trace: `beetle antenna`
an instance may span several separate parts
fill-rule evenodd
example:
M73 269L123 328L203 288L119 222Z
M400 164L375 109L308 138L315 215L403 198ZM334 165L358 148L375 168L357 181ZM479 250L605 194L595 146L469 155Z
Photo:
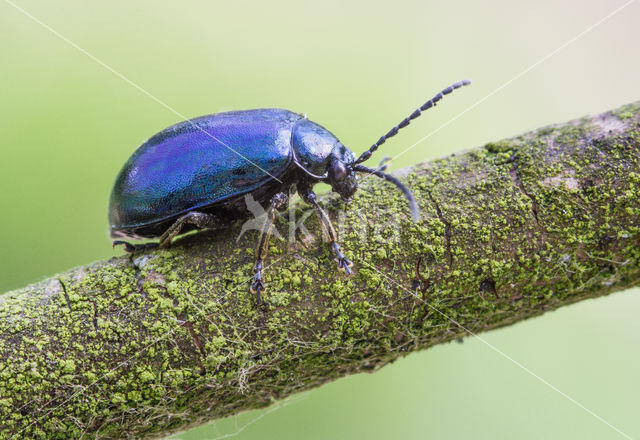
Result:
M415 119L420 116L422 112L432 107L446 95L450 93L454 90L463 86L469 85L472 81L464 79L444 89L420 107L394 127L386 134L384 135L355 161L355 165L361 163L369 159L373 153L389 138L395 136L399 130L410 124L411 120Z
M411 191L403 184L396 178L377 169L373 169L359 164L356 164L351 168L355 171L363 172L375 175L379 177L392 183L398 187L404 195L408 202L410 207L412 217L414 221L420 221L420 214L419 209Z

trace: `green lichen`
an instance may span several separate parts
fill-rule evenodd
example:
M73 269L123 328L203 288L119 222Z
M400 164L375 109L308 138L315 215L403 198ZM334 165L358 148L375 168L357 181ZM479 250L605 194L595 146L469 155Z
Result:
M619 119L619 120L624 121L628 119L632 119L637 114L640 107L640 103L636 102L636 103L627 104L611 112L611 114Z

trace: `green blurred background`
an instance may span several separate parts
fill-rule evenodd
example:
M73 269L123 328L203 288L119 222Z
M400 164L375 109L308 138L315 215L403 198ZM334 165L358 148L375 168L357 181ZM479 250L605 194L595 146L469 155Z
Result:
M640 2L634 2L571 43L572 39L626 3L620 0L515 2L503 0L420 1L226 2L196 1L174 2L112 0L108 2L11 0L19 6L179 112L190 117L231 109L282 107L305 113L331 130L358 154L410 111L447 84L469 76L475 84L455 93L387 145L381 155L396 153L394 169L546 125L608 110L640 98L640 62L638 56ZM175 436L182 439L320 439L455 438L494 439L618 439L624 436L506 358L512 358L631 437L640 437L640 320L640 293L637 289L572 306L482 337L504 353L505 357L475 338L410 355L377 373L346 378L261 411L245 413ZM60 271L122 252L112 250L107 235L106 209L112 182L122 164L142 141L180 118L6 2L0 0L0 188L0 292L35 282ZM397 154L427 135L427 139L403 155Z

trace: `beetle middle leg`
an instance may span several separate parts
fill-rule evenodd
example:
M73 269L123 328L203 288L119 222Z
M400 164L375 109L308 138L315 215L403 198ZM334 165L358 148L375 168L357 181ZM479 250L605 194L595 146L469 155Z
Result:
M305 201L313 206L326 231L329 238L329 248L335 259L339 270L344 270L349 276L352 272L350 267L354 264L342 254L339 244L337 242L337 235L329 217L325 211L319 205L315 194L311 189L307 188L300 189L300 195Z
M262 304L261 293L265 291L262 274L263 262L267 255L269 237L272 229L276 211L287 203L288 199L288 195L284 192L281 192L274 195L271 200L270 205L267 211L265 220L261 230L260 238L256 250L256 262L254 266L254 272L253 283L250 288L251 293L257 294L257 303Z

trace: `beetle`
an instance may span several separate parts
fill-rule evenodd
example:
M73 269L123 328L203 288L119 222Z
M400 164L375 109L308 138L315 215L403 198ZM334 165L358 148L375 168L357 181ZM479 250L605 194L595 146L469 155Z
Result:
M116 178L109 202L109 224L113 245L124 245L126 252L167 247L178 234L195 229L219 229L238 219L248 218L250 214L244 202L246 196L250 194L261 204L268 203L266 218L257 243L253 279L250 289L261 304L261 293L265 290L262 271L267 252L269 237L276 211L287 205L289 195L297 191L304 201L313 207L329 237L329 249L340 269L351 275L352 263L342 252L337 240L337 235L328 216L318 203L313 187L317 182L325 182L348 203L358 187L356 173L372 174L394 184L406 197L414 220L419 220L418 207L410 190L394 177L383 172L384 166L373 169L363 165L383 143L453 90L469 84L469 80L462 80L444 89L396 125L358 158L329 131L305 116L284 109L259 109L218 113L184 121L159 132L142 144L127 161ZM132 244L118 238L140 239L159 238L158 243Z

